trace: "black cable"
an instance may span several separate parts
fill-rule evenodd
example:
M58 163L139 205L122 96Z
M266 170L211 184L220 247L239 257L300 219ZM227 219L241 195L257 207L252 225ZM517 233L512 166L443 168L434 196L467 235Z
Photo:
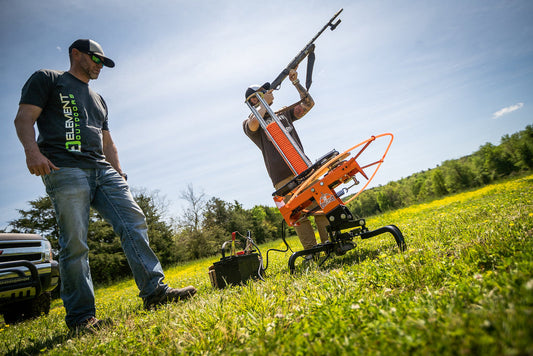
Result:
M237 231L238 234L253 246L256 248L259 256L259 265L257 273L258 277L263 281L264 281L264 279L261 274L262 272L266 270L266 268L263 268L263 260L261 252L259 248L255 243L251 237L251 233L249 230L247 236L242 235L241 233Z
M264 269L265 271L268 267L269 259L268 253L269 254L270 251L283 252L283 253L289 251L293 252L289 245L288 244L285 237L285 230L286 222L283 218L281 226L282 238L282 239L285 244L287 248L284 250L274 249L274 248L267 250L266 255L266 265Z

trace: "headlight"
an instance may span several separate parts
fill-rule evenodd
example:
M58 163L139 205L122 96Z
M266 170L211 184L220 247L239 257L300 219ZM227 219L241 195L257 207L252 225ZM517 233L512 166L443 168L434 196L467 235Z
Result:
M49 241L44 241L43 244L44 250L45 248L44 255L45 262L49 262L53 259L51 245Z

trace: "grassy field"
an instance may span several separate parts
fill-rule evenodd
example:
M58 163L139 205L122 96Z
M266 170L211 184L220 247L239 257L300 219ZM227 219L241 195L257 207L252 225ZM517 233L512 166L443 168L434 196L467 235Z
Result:
M370 229L390 224L396 224L405 235L408 251L399 253L390 234L358 242L358 247L345 255L328 260L323 266L299 266L296 274L290 276L287 265L289 253L270 253L270 263L265 280L215 291L208 281L207 269L218 257L194 262L167 270L167 281L173 286L192 284L200 289L194 300L169 305L152 312L144 312L133 280L97 289L98 318L109 317L116 323L94 335L70 337L63 321L64 311L60 300L55 301L49 315L16 325L0 325L0 351L9 354L102 354L301 355L408 354L429 355L464 354L487 355L533 355L533 175L393 212L367 220ZM270 247L282 247L281 241L260 247L263 253ZM293 236L288 240L293 249L300 246Z

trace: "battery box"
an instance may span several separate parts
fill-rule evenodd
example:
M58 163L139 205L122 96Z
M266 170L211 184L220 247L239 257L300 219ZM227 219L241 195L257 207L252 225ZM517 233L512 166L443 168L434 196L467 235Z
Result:
M254 279L260 278L259 273L259 269L261 265L261 275L263 272L260 255L256 253L251 253L247 254L233 255L222 258L209 267L209 276L212 286L221 289L229 285L235 285L242 284L251 278Z

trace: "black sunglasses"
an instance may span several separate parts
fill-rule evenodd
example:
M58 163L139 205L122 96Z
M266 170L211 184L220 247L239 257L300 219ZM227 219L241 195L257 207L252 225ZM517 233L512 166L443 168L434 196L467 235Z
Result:
M98 56L91 52L83 52L90 56L92 61L97 64L101 64L104 65L103 60L102 58Z

